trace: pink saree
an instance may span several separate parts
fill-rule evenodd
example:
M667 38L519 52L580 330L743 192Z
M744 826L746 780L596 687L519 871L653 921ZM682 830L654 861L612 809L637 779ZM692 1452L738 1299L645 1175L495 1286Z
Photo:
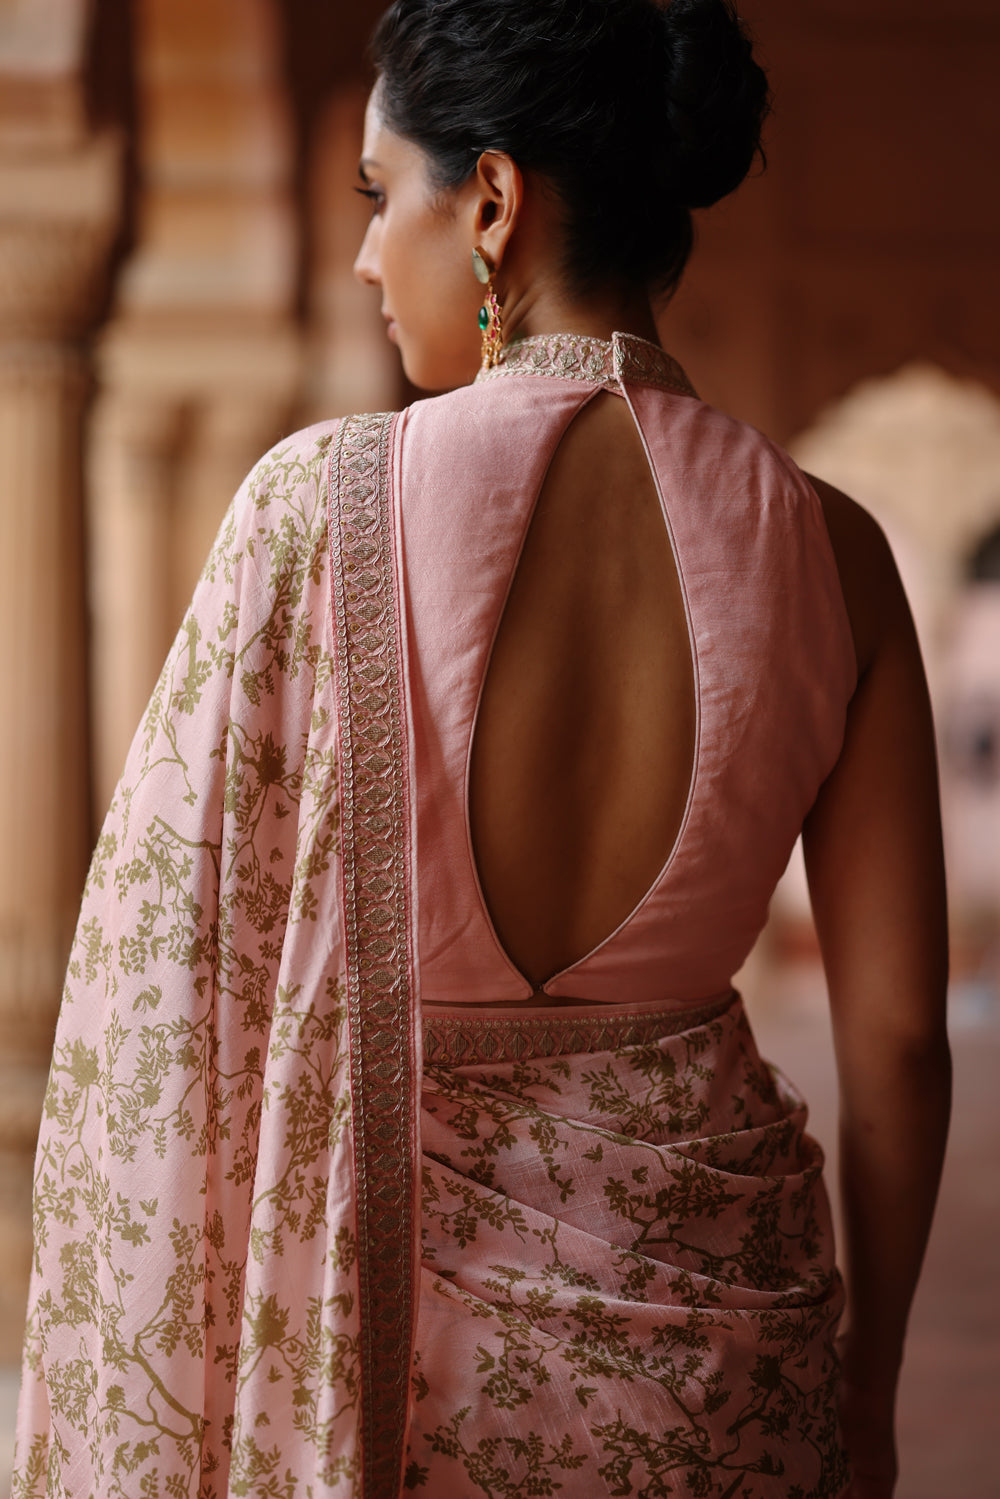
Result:
M224 1499L572 1494L836 1499L846 1481L835 1416L834 1335L840 1304L818 1149L805 1133L802 1101L761 1062L734 993L519 1013L515 1005L422 1008L413 709L406 663L413 644L396 459L399 417L363 417L310 429L272 451L250 476L224 525L137 737L91 867L67 981L37 1157L34 1260L13 1499Z

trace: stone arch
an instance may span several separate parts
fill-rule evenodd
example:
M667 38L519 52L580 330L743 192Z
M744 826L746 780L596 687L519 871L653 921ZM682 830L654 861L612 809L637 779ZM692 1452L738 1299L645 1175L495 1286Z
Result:
M970 580L970 569L1000 566L1000 399L976 381L957 378L932 364L907 364L891 377L863 381L789 445L794 457L807 470L849 492L872 512L892 542L921 637L942 748L942 791L946 841L952 885L952 917L960 946L962 931L1000 920L1000 784L993 792L988 774L993 732L1000 733L1000 585ZM777 916L795 924L809 920L804 874L798 851L776 899Z
M940 651L955 596L964 574L965 560L976 539L995 516L1000 485L1000 399L977 381L957 378L932 364L912 363L888 377L862 381L789 445L800 465L841 488L865 505L893 539L900 539L900 569L911 592L932 688L936 687L940 669Z

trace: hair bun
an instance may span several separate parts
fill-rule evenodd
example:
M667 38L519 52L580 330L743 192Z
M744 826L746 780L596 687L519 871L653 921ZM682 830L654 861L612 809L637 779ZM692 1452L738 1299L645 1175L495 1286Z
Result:
M769 93L766 75L753 59L751 41L730 0L673 0L662 13L668 62L665 83L667 120L670 136L674 181L679 199L690 208L707 208L735 189L745 177L760 146L760 129L768 109Z
M709 206L739 185L755 157L768 98L767 82L730 0L499 0L393 0L380 22L373 44L383 117L398 134L422 147L429 160L434 188L446 193L466 183L483 148L502 151L552 185L565 208L565 272L577 293L614 278L666 292L678 282L694 241L691 209Z

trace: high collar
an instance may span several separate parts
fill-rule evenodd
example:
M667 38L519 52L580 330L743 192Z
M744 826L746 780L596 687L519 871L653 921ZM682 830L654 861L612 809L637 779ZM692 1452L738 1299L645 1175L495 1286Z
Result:
M478 372L477 381L515 375L544 376L610 385L638 384L651 386L689 396L696 394L681 366L659 346L634 335L615 332L610 341L573 333L542 334L515 341L506 347L497 366Z

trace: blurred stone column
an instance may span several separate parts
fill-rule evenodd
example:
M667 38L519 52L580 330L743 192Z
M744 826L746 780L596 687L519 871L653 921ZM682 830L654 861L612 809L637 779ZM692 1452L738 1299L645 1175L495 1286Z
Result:
M297 305L300 238L293 191L294 145L284 80L278 7L258 0L136 0L137 82L143 131L137 150L138 197L134 251L119 278L115 307L97 349L101 391L90 461L95 761L93 799L99 816L107 805L135 730L227 504L251 463L291 426L301 381L301 343Z
M177 530L174 572L174 613L185 608L233 494L262 453L292 425L291 394L299 379L299 350L289 344L286 348L286 367L273 397L262 389L205 399L192 426L181 470L177 499Z
M90 561L93 662L94 755L93 784L98 816L109 803L128 747L233 492L268 443L284 413L252 400L219 398L214 404L192 404L197 394L192 383L171 392L132 370L116 376L102 394L95 414L90 471L91 552Z
M13 1359L20 1337L30 1251L30 1188L32 1159L64 967L89 853L85 595L82 526L82 422L91 369L83 339L96 313L118 214L120 171L118 141L109 135L56 151L0 153L0 639L0 693L5 725L0 741L0 1052L0 1362Z
M183 412L179 403L152 399L146 394L104 389L97 403L93 422L88 485L89 512L94 810L102 818L122 769L124 755L163 662L166 646L176 625L170 581L171 511L177 455L183 434Z
M121 772L125 756L228 503L253 462L289 427L300 368L299 340L293 326L237 329L223 324L206 337L188 316L179 314L172 330L123 316L104 330L99 356L102 390L95 414L89 464L94 765L92 783L96 815L102 818Z
M320 117L311 146L311 170L309 176L310 272L308 292L309 318L307 395L304 420L315 421L356 412L392 409L400 405L403 385L398 352L387 339L377 290L359 285L352 270L370 215L370 206L352 190L357 184L366 91L359 85L347 84L333 94Z

